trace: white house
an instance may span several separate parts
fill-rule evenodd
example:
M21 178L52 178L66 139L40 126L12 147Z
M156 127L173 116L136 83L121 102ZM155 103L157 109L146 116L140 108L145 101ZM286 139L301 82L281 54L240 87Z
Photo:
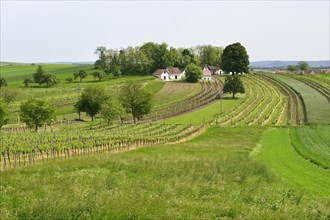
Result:
M220 75L224 74L223 72L219 67L211 66L207 64L205 64L203 68L203 71L207 69L208 70L212 73L210 74L216 75Z
M179 68L175 67L168 67L170 68L163 69L159 69L155 70L153 74L152 75L157 77L161 79L166 81L182 79L184 76L185 78L185 71L181 72L181 70Z
M212 74L210 70L206 68L206 69L203 70L203 74L202 79L205 80L212 80Z

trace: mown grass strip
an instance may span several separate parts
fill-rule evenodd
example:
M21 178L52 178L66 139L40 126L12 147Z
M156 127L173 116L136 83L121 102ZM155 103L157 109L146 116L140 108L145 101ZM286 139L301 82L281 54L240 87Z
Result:
M319 167L297 154L297 153L291 145L289 132L289 128L269 128L263 135L259 148L256 149L254 154L257 160L262 162L272 169L288 184L295 188L305 190L312 194L320 196L329 197L330 193L330 177L329 179L330 172L329 170L325 170Z

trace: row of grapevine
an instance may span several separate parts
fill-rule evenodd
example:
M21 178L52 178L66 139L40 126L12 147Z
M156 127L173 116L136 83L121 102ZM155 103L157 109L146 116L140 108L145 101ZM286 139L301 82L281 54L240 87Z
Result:
M234 125L282 125L291 124L295 125L304 123L305 117L305 112L303 102L301 98L294 90L287 85L277 81L265 75L247 75L243 77L246 93L243 99L233 108L221 114L218 123L223 126Z
M270 122L270 115L276 112L274 111L280 103L277 92L275 92L259 79L254 76L244 76L244 84L246 92L245 98L241 100L237 106L232 109L228 112L224 112L220 117L220 123L222 126L231 125L263 125Z
M299 93L290 86L272 76L268 74L260 74L260 76L264 78L266 80L271 84L277 87L281 92L281 93L285 95L287 103L286 108L287 106L287 124L295 125L299 124L303 124L307 122L307 117L304 103L303 99Z
M145 120L154 121L178 115L192 110L208 104L212 102L218 98L220 93L222 93L222 83L217 80L210 82L200 82L200 90L199 92L181 100L166 105L162 105L156 108L147 116L146 116Z
M80 125L82 126L71 125L63 126L63 128L52 129L44 131L36 132L25 131L17 132L9 130L5 131L1 131L0 148L0 168L17 166L23 164L33 163L37 160L44 160L56 158L66 158L79 155L84 155L102 152L102 151L111 152L124 150L128 148L149 145L171 142L175 142L187 137L198 131L202 127L192 127L188 125L182 125L155 123L146 123L134 125L130 124L103 126L99 125L89 126L91 125Z

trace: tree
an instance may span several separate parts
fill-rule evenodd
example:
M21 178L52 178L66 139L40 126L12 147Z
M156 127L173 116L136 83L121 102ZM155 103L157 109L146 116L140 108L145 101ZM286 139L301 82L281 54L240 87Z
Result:
M77 73L74 73L74 79L78 78L79 77L81 83L82 79L86 78L88 74L87 73L85 70L81 70Z
M241 73L245 72L246 74L249 70L249 66L248 68L249 62L249 57L246 50L244 46L243 46L239 43L235 43L230 45L229 45L224 49L221 61L221 65L223 70L228 73L230 72L235 73Z
M101 109L100 112L103 118L107 120L108 124L117 118L117 119L125 114L125 110L121 102L114 98L110 98L101 105Z
M83 112L84 112L92 118L93 122L95 118L95 115L99 113L102 104L109 98L106 93L104 89L96 87L87 87L83 92L77 103L75 105L75 109L76 109L78 113Z
M135 81L127 81L122 87L120 93L120 101L122 102L123 106L127 113L132 114L133 122L136 123L136 121L141 119L142 117L150 112L152 107L152 94L145 90L142 83Z
M92 74L94 78L98 78L100 82L102 79L103 79L105 74L103 72L99 71L96 71L92 73Z
M50 86L51 86L57 83L58 81L59 80L55 77L56 76L51 74L45 73L42 77L41 82L42 84L45 83L47 87Z
M195 64L189 64L186 68L186 77L188 82L198 82L202 77L202 69L198 66Z
M298 64L298 67L301 71L302 74L305 70L309 70L310 68L309 64L308 63L304 61L300 61Z
M8 123L8 117L7 119L8 111L6 105L0 101L0 130L2 127L3 126Z
M235 98L235 94L238 93L245 93L245 89L244 88L243 83L240 78L240 76L236 74L237 75L227 75L225 80L224 89L224 93L231 93L233 94L233 98Z
M29 78L25 78L23 82L23 83L25 87L29 87L30 83L34 82Z
M107 58L107 51L106 47L104 47L100 46L99 48L98 46L94 53L95 55L96 53L99 57L98 61L97 59L94 65L95 69L106 70L107 66L107 62L106 64Z
M297 70L297 66L293 65L288 65L287 68L287 70L291 72L291 73Z
M0 77L0 89L3 87L7 86L7 83L4 77Z
M43 79L44 79L45 72L42 67L43 66L39 65L37 70L36 71L33 75L34 82L39 84L39 86L43 83Z
M203 64L206 64L216 66L220 66L221 62L222 52L223 54L223 48L210 45L204 45L200 46L197 46L198 53L200 58L200 62Z
M25 122L29 128L33 128L34 126L36 133L38 129L40 127L41 127L46 124L51 123L54 118L54 113L55 109L53 105L44 100L36 99L31 99L20 105L20 116L23 122Z

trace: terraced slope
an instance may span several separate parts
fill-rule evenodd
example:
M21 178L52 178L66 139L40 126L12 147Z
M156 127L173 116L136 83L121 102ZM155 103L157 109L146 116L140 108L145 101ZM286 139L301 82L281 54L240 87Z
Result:
M154 121L163 119L175 116L198 108L209 104L218 98L220 93L222 92L222 83L217 80L210 82L201 82L197 84L174 82L169 82L157 93L155 98L156 102L150 114L146 116L145 120L149 120Z
M267 75L282 81L290 86L300 93L304 101L306 109L307 115L307 120L309 123L322 124L330 124L330 106L328 100L316 90L302 82L298 80L284 75L276 74L267 74Z
M305 118L303 103L297 94L287 85L276 81L270 78L265 77L262 75L247 75L243 77L246 93L243 99L233 108L223 112L219 119L221 126L236 125L284 125L291 124L289 125L304 124Z

